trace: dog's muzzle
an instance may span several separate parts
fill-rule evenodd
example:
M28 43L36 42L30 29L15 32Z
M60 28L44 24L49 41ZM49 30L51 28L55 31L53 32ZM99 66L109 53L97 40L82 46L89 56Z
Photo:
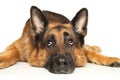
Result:
M67 54L63 55L58 53L57 54L51 55L46 64L46 67L50 72L58 74L68 74L73 72L75 68L75 64L73 59L71 55L66 53Z

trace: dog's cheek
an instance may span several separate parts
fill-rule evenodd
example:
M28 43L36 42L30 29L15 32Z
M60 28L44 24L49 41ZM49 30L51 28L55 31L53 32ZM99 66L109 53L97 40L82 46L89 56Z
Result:
M78 48L76 48L74 49L75 57L75 63L76 67L81 67L86 65L87 61L87 60L82 49Z
M47 51L45 49L41 49L38 51L36 50L35 52L34 50L29 61L30 65L40 67L44 67L46 63L48 54L47 55Z
M40 62L40 66L43 66L44 67L46 63L48 55L47 51L46 50L45 48L42 52L40 49L40 53L38 57Z

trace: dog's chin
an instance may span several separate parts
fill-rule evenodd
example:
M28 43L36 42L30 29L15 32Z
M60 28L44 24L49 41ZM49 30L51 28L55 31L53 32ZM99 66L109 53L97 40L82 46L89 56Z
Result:
M70 69L67 71L63 70L57 71L59 70L53 70L55 69L52 70L48 69L49 72L56 74L70 74L74 72L74 69Z
M55 67L49 66L47 66L46 69L48 69L49 72L56 74L70 74L74 72L75 68L74 66L67 67L63 69Z

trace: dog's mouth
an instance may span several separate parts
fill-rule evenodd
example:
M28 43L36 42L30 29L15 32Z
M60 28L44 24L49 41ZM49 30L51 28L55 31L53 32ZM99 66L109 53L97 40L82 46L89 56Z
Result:
M56 74L69 74L73 72L75 68L75 64L74 60L70 54L63 55L57 54L55 54L51 56L50 57L47 62L45 66L47 70L48 68L48 71Z

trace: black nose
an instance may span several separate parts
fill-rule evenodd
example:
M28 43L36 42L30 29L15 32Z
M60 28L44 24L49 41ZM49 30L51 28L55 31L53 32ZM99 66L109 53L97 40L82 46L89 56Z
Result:
M54 65L60 67L61 69L65 69L64 68L67 64L66 60L63 58L59 58L61 59L57 59L59 60L55 62Z
M53 65L54 68L57 68L57 73L67 73L68 72L68 68L67 70L69 64L67 62L65 59L66 58L57 58L59 59L55 61Z

